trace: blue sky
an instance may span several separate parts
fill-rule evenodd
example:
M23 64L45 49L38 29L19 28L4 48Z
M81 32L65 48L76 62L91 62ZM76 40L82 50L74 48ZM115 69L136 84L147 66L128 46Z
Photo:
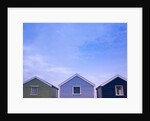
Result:
M47 81L56 86L67 79L71 76L77 73L84 77L98 86L112 77L118 74L126 78L127 76L127 23L24 23L23 26L23 80L25 81L35 76L37 76Z

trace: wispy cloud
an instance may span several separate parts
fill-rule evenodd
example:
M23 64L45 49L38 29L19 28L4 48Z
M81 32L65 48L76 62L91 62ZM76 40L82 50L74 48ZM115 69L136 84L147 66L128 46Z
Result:
M51 80L51 82L55 83L53 84L57 84L59 83L54 81L59 80L61 81L63 78L60 78L64 76L61 75L67 74L68 75L76 73L70 69L72 68L67 67L63 67L58 65L55 65L55 63L51 63L51 60L49 58L42 55L30 53L30 54L24 56L24 81L28 79L29 78L36 76L38 76L46 80ZM65 78L65 75L64 77Z
M53 68L49 68L45 71L58 73L62 73L66 74L67 73L68 74L69 72L69 74L74 72L70 70L72 69L65 67L51 67Z

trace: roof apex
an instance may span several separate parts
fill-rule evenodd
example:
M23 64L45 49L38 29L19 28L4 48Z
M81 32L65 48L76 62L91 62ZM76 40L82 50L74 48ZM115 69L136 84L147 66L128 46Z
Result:
M107 84L113 80L118 77L126 81L128 80L124 77L118 74L116 74L116 75L106 81L96 88L96 89Z
M57 90L58 88L46 81L36 76L33 77L29 79L22 83L24 84L34 79L37 79L49 86L51 87L55 87Z
M59 84L59 86L61 86L66 83L72 79L77 76L78 77L82 79L93 86L95 86L95 84L94 84L88 80L77 73L75 74L66 80Z

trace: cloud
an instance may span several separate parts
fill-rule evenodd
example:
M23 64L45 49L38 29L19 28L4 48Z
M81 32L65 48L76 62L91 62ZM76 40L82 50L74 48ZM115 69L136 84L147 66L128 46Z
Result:
M71 68L63 66L60 66L55 63L52 62L51 59L43 55L33 53L29 53L26 55L24 55L24 61L23 65L24 71L23 70L24 77L24 81L34 76L38 76L42 78L46 78L44 79L49 80L49 78L53 78L53 81L58 80L59 76L58 78L58 74L60 77L65 74L66 75L70 74L74 74L75 73Z
M43 56L37 54L33 55L35 54L31 55L33 54L24 56L24 67L33 68L39 67L43 67L43 68L49 65L46 61Z
M46 69L49 73L50 72L61 73L68 74L73 73L73 70L72 72L70 68L62 67L54 67Z
M24 72L23 70L24 76L24 80L27 80L25 79L30 78L34 76L39 76L45 73L45 69L49 66L51 66L51 63L48 63L48 61L46 57L36 53L32 53L32 52L30 53L25 53L24 56L23 68Z

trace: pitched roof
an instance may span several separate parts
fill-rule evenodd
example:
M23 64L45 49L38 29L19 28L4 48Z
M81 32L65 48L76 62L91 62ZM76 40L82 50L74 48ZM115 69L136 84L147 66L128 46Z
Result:
M34 77L33 77L27 80L22 84L24 84L28 82L34 80L32 79L37 79L42 82L51 87L53 87L57 89L58 89L58 88L46 81L36 76Z
M118 74L114 76L105 82L101 84L101 85L96 88L96 89L107 84L112 81L118 77L126 81L128 80L122 76Z
M80 75L77 73L76 74L72 76L63 82L58 85L61 86L69 81L75 77L78 77L82 79L88 83L93 86L95 86L95 84L94 84Z

